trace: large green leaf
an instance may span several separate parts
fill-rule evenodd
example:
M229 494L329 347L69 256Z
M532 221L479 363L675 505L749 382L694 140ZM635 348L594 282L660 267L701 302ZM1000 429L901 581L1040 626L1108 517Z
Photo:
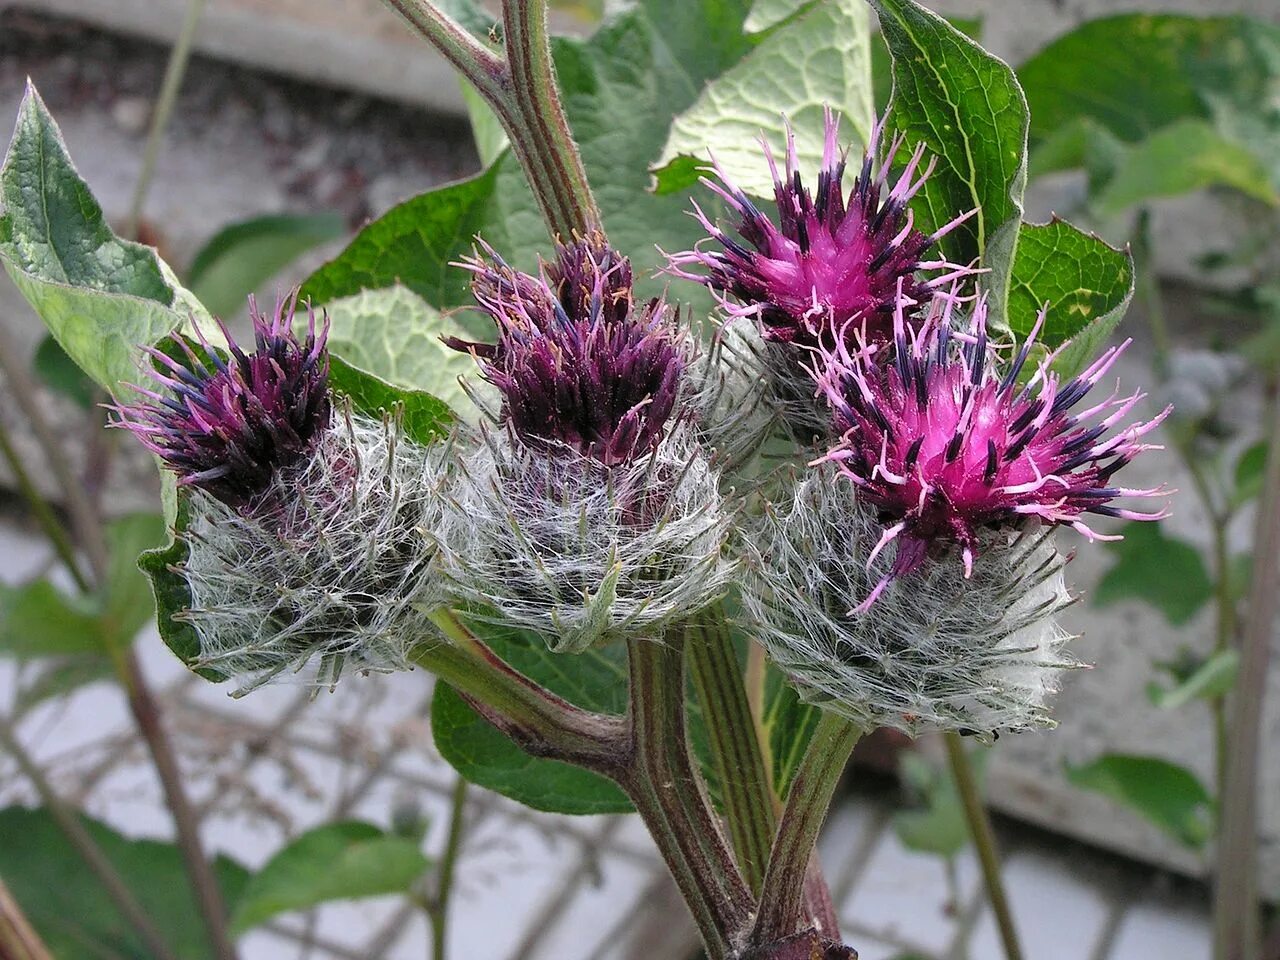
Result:
M331 323L328 345L332 355L397 387L427 392L457 411L468 411L473 405L459 383L459 377L475 372L475 362L469 355L446 347L440 338L448 334L482 339L492 331L487 319L463 327L457 320L475 315L459 312L444 316L408 287L394 286L383 289L366 291L330 302L326 308Z
M109 389L136 378L138 346L156 342L185 321L195 302L179 287L151 248L117 238L111 231L98 204L72 164L60 132L34 87L28 85L18 116L13 138L0 173L0 193L6 212L0 220L0 259L17 287L36 310L67 354L98 384Z
M909 849L948 858L956 857L969 843L971 836L963 806L952 777L948 771L937 768L914 751L904 751L900 757L899 776L916 800L911 806L896 813L893 818L894 829L902 843ZM982 749L968 753L975 773L981 783L989 751Z
M336 213L314 214L276 214L257 217L224 227L198 252L192 263L188 278L193 294L214 314L226 317L242 309L248 296L307 251L341 236L345 231L344 219Z
M1090 202L1101 215L1114 215L1132 206L1157 198L1175 196L1210 187L1231 188L1271 206L1280 205L1280 199L1268 177L1267 167L1245 147L1227 139L1205 120L1187 119L1169 125L1124 151L1111 175Z
M649 167L665 143L671 116L690 107L708 80L724 72L754 45L741 29L748 5L744 0L645 0L618 13L587 39L556 38L554 53L566 111L613 244L632 257L641 294L659 294L665 284L650 277L661 260L655 245L671 251L686 248L701 238L698 224L687 216L688 199L685 195L654 196L648 193ZM480 234L514 264L527 269L549 248L548 233L518 166L509 151L478 177L424 194L397 206L362 231L341 255L315 273L302 290L319 303L367 289L403 284L439 309L467 302L467 274L447 264L470 250L474 235ZM712 303L706 292L691 287L679 294L703 310Z
M1155 757L1123 754L1107 754L1088 764L1066 767L1067 780L1074 786L1100 793L1138 812L1155 825L1189 847L1202 847L1212 833L1212 798L1195 774L1183 767Z
M1057 361L1057 370L1066 377L1075 374L1110 336L1126 311L1134 290L1134 267L1130 252L1115 249L1096 236L1082 232L1066 221L1056 219L1046 224L1022 224L1012 270L1008 312L1010 328L1020 337L1025 337L1033 327L1042 308L1048 306L1039 341L1051 348L1074 339Z
M387 833L372 824L356 821L330 823L305 832L279 851L247 882L231 916L231 930L238 935L284 912L309 909L325 902L407 892L431 865L415 841Z
M777 797L786 797L820 716L820 709L802 701L783 673L770 662L766 668L763 712L761 722L766 734L767 752L766 761Z
M470 781L537 809L568 814L618 813L630 811L630 803L616 785L600 776L557 761L531 757L473 711L451 687L438 683L432 703L432 728L437 748L443 757ZM624 712L627 692L625 649L619 644L577 655L553 654L540 638L493 631L484 638L494 651L513 667L580 707L608 713Z
M11 807L0 811L0 874L54 956L61 958L151 958L151 954L128 922L120 916L113 902L46 810ZM164 940L181 960L201 960L214 957L186 875L181 854L175 843L129 839L104 824L82 817L84 826L142 907ZM226 902L236 901L249 873L236 862L220 854L214 859L213 870Z
M945 20L909 0L873 0L892 59L894 85L890 113L891 126L905 133L909 144L924 143L939 162L913 204L919 229L933 230L975 207L978 213L943 240L943 249L960 264L978 258L989 271L981 282L989 292L992 324L998 329L1006 326L1006 304L1026 182L1027 102L1011 69Z
M154 547L164 539L164 525L159 515L135 514L114 520L105 527L109 558L106 582L90 594L67 594L44 578L16 587L0 584L0 655L24 658L105 654L128 645L151 617L151 597L146 582L136 568L136 559L142 550Z
M666 193L692 186L711 152L732 183L753 196L772 197L774 184L759 143L762 136L778 157L786 155L785 117L793 128L800 169L815 172L821 164L824 144L823 109L828 106L843 116L842 140L866 144L872 123L870 79L869 16L864 0L825 0L769 34L754 51L706 86L696 102L676 118L655 169L658 193Z
M1144 601L1160 611L1170 625L1177 626L1188 622L1213 595L1213 585L1200 552L1193 545L1182 540L1166 536L1158 522L1130 522L1123 529L1124 539L1105 545L1117 558L1116 562L1104 575L1093 594L1093 602L1100 607L1122 600L1135 599Z
M476 233L483 232L491 244L503 245L505 233L497 223L494 185L502 168L514 165L508 158L481 174L404 201L362 229L338 256L321 267L302 285L301 295L318 305L363 291L402 284L439 309L468 302L468 274L449 265L471 251Z

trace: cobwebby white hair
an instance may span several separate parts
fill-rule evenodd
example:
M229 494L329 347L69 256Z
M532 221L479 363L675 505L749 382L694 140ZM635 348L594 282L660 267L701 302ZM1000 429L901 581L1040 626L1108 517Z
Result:
M630 463L608 466L564 446L540 450L521 446L505 429L482 429L481 441L458 458L446 491L445 521L440 533L440 570L455 600L473 620L535 632L555 651L578 652L616 640L637 637L659 638L664 626L683 619L723 596L735 571L723 552L734 518L719 492L718 475L688 423L678 423L652 452Z
M405 439L394 417L379 422L340 411L305 465L277 476L254 509L242 513L197 490L190 497L190 521L184 534L190 557L177 570L191 588L191 608L177 616L193 625L201 645L196 667L208 667L234 679L238 696L277 678L291 676L332 687L345 667L365 672L405 669L410 649L437 636L425 613L440 602L429 566L435 550L421 532L434 526L440 510L436 490L441 454Z
M744 611L762 644L806 701L837 712L867 728L886 725L913 735L925 728L956 730L988 738L998 732L1053 725L1045 701L1057 688L1060 669L1077 665L1062 650L1069 636L1055 616L1072 602L1062 575L1066 560L1055 548L1052 530L1029 526L1013 531L988 530L970 578L961 577L956 563L930 559L916 572L893 579L866 612L853 613L893 566L893 545L871 558L883 532L872 508L859 503L853 491L828 468L819 468L795 485L789 505L767 510L751 542L752 562L743 599Z

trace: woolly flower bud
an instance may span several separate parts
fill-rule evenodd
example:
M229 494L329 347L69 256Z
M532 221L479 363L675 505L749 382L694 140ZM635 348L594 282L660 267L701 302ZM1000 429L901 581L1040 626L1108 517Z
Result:
M730 530L733 516L722 506L717 475L687 424L680 424L645 458L612 466L568 448L551 455L522 445L507 432L487 430L483 442L461 460L449 488L451 504L441 536L441 569L454 595L475 619L539 633L553 650L573 652L635 636L657 638L666 625L692 614L724 595L733 571L721 555Z
M265 494L249 510L235 509L200 489L190 497L190 521L184 534L190 557L176 570L190 586L192 606L178 617L192 624L201 643L197 666L209 667L237 679L239 695L318 658L314 682L332 686L346 666L363 672L405 668L408 650L435 634L425 612L438 604L434 577L426 574L435 550L421 532L438 524L438 454L404 439L395 420L373 421L350 415L337 419L305 461L274 475Z
M784 175L780 175L771 150L765 145L765 158L773 175L777 224L770 220L713 162L716 178L702 181L723 199L738 218L736 230L745 244L729 236L695 205L695 215L720 250L695 249L668 256L670 273L705 285L723 296L722 304L729 316L755 317L770 348L766 355L774 389L800 439L822 432L823 424L813 419L813 390L801 367L809 351L859 330L871 342L891 337L893 311L900 285L913 303L926 302L932 290L970 272L966 267L924 257L938 240L973 214L965 214L927 235L915 229L909 203L930 176L935 160L921 171L925 147L921 143L910 156L895 185L888 185L889 168L903 145L903 137L894 137L876 171L884 121L875 124L859 173L846 200L842 186L847 153L838 148L838 119L827 109L823 165L813 195L804 187L790 129ZM942 270L941 275L925 281L919 271Z
M1116 393L1086 410L1072 412L1110 368L1128 343L1107 350L1076 379L1060 383L1047 357L1023 387L1017 381L1044 318L1043 313L1007 373L999 376L985 335L986 303L976 303L969 332L953 334L950 323L954 297L940 297L920 330L908 334L902 308L896 312L895 343L851 353L843 343L823 352L815 373L834 413L838 443L827 456L856 489L858 498L877 511L884 528L873 554L896 542L895 562L858 608L867 609L890 580L921 568L930 552L958 544L965 577L969 577L986 540L983 530L1013 525L1030 516L1050 525L1068 524L1090 539L1118 539L1097 534L1082 520L1084 513L1135 520L1160 519L1166 512L1146 514L1112 506L1114 498L1162 496L1164 489L1130 489L1111 485L1112 477L1137 454L1151 446L1140 441L1168 415L1168 409L1150 421L1136 421L1107 436L1145 396L1140 392L1117 399Z
M864 727L890 726L913 735L926 726L986 735L1051 724L1044 701L1056 689L1058 669L1074 665L1061 651L1067 637L1054 616L1071 602L1062 577L1065 560L1054 548L1051 531L1039 530L1034 519L1019 529L983 529L978 536L983 556L968 580L957 576L951 563L927 563L889 582L871 612L855 611L872 587L887 577L894 561L879 549L882 528L874 506L859 500L829 465L813 471L795 487L790 505L767 512L754 541L753 570L743 597L744 610L771 657L790 678L803 699L846 716Z
M475 258L462 264L474 272L473 291L478 303L497 325L498 342L493 345L450 340L450 345L469 350L482 360L482 375L499 389L503 398L501 418L524 444L548 448L569 447L607 464L621 463L643 456L660 442L674 413L688 356L674 316L660 299L636 308L632 301L630 263L606 245L598 233L569 245L558 245L556 262L545 264L539 278L513 270L491 248L485 247L490 261Z
M178 475L178 483L201 489L237 509L248 505L268 488L278 471L292 467L310 455L330 420L330 402L327 390L328 358L324 347L328 326L317 333L314 313L308 307L309 327L306 339L300 342L292 331L296 298L277 301L273 313L260 312L251 296L249 303L257 350L246 355L223 326L230 357L225 363L204 340L205 358L199 357L180 339L187 361L185 365L153 348L145 348L154 363L146 369L150 378L163 392L137 387L151 402L113 407L118 417L113 425L126 428Z

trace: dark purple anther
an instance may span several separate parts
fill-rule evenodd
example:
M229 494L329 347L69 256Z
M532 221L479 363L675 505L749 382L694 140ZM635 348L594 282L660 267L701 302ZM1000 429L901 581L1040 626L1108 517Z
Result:
M643 457L663 439L673 414L687 358L675 315L660 298L638 306L633 302L630 262L608 247L601 236L594 235L557 247L556 261L544 265L538 278L515 271L486 246L487 259L473 258L462 264L474 273L473 291L478 303L497 325L497 344L479 344L450 339L451 346L472 351L481 361L483 376L503 394L502 419L524 445L547 448L568 447L611 466Z
M308 332L301 342L292 330L296 296L278 301L270 314L260 313L252 297L248 303L255 336L255 351L246 354L222 326L230 354L224 362L206 342L201 356L179 339L186 358L180 361L150 346L145 349L151 360L147 370L156 389L137 387L148 401L114 406L115 425L129 430L178 475L178 484L199 487L223 502L243 510L268 488L275 475L305 459L329 425L331 406L328 389L327 323L317 332L315 313L308 307Z

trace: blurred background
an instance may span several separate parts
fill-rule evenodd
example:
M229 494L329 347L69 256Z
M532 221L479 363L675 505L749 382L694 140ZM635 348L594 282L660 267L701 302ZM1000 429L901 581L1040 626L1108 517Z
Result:
M147 718L163 717L205 848L219 854L223 884L241 884L288 842L324 824L361 821L426 853L410 882L368 879L363 899L275 904L239 943L243 958L419 958L426 955L442 876L451 876L449 956L458 960L626 960L695 956L696 934L635 818L542 816L478 789L464 791L431 745L428 678L415 674L357 679L313 700L305 687L269 687L239 702L187 673L146 622L149 591L124 561L107 581L116 599L76 592L30 505L33 492L74 530L96 523L107 562L161 541L155 468L135 449L102 430L103 412L7 277L0 281L0 582L0 876L58 957L133 957L107 945L118 907L85 872L48 811L56 804L88 815L88 829L127 882L157 898L184 882ZM1180 408L1155 452L1129 467L1128 484L1179 488L1173 517L1106 548L1083 551L1068 573L1082 600L1066 615L1081 659L1094 666L1065 677L1056 731L1003 738L984 755L984 793L995 812L1013 910L1030 960L1176 960L1208 957L1215 713L1232 681L1233 660L1216 655L1224 610L1244 602L1264 446L1259 444L1280 348L1280 42L1236 66L1257 113L1215 128L1222 139L1179 176L1156 127L1117 137L1085 122L1034 156L1026 220L1043 221L1055 212L1135 250L1139 291L1120 333L1136 341L1117 368L1124 384L1153 383L1149 413L1172 401ZM35 81L113 227L155 245L215 314L234 316L249 291L270 299L338 251L362 223L430 187L480 170L463 94L449 69L375 0L0 0L0 117L14 117L27 76ZM877 736L864 743L823 840L823 855L849 941L864 959L993 960L1002 954L939 745ZM930 6L967 24L990 50L1018 67L1086 21L1131 10L1250 16L1280 32L1277 0L947 0ZM1259 853L1264 897L1280 899L1280 670L1273 657L1263 721ZM162 135L148 153L148 137L174 44L182 36L193 50ZM76 636L103 629L105 607L141 632L124 667ZM190 958L207 956L197 916L185 902L157 921ZM557 7L558 28L586 34L604 11L586 0ZM32 600L35 582L77 602ZM36 649L35 631L65 638ZM1268 960L1280 959L1280 939L1271 935Z

